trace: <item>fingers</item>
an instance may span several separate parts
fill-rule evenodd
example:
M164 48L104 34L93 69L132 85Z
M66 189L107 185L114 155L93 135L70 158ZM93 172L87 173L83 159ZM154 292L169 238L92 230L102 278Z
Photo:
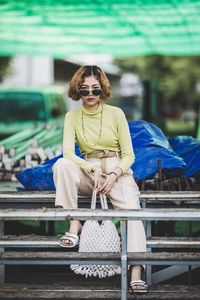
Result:
M94 187L96 190L98 183L98 178L95 173L94 182Z
M101 178L100 178L97 183L97 190L99 191L100 190L102 185Z
M100 191L98 191L102 194L108 194L114 185L116 181L115 178L110 177L112 176L107 176L107 177L104 183L101 187Z
M102 170L99 168L95 168L94 171L94 188L97 189L98 189L99 179L100 178L102 174Z
M103 174L101 168L97 167L95 167L93 168L94 180L94 188L98 194L99 191L102 194L108 194L114 185L116 181L117 178L115 174L108 174L110 175Z
M107 195L110 191L112 187L113 186L108 185L103 188L101 188L101 190L99 192L104 195Z
M103 193L103 191L107 190L108 189L109 181L107 180L106 179L104 183L101 187L100 192Z
M100 191L102 186L104 183L106 179L104 175L101 175L99 178L98 182L97 183L97 192L99 192Z

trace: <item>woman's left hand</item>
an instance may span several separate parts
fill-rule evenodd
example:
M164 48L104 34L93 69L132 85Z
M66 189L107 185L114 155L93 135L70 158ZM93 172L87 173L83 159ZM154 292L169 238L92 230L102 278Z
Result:
M116 182L118 178L114 173L110 173L112 174L107 175L104 183L101 187L101 189L99 191L100 193L105 195L108 194Z

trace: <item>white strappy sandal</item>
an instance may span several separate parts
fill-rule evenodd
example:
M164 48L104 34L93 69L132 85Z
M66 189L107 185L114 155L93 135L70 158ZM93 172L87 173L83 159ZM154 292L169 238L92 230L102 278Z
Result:
M129 289L130 293L134 294L135 293L146 293L148 290L148 285L142 280L134 280L130 282L130 287Z
M68 232L64 232L66 233L61 237L60 236L60 241L59 245L62 247L69 248L73 248L78 245L79 241L79 236L75 234L72 234ZM63 241L63 240L67 240L71 242L72 243L68 243L68 244L64 242Z

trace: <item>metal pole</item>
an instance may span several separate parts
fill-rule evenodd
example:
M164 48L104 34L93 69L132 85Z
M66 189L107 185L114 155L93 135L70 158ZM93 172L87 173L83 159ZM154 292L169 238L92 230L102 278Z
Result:
M147 199L141 201L141 207L145 209L146 209L146 200ZM146 235L147 235L147 221L145 220L144 219L143 223Z
M121 221L121 240L122 244L121 255L121 300L127 300L127 221Z
M146 265L145 280L149 285L152 284L152 266L150 265ZM144 220L143 222L145 230L146 236L147 238L152 236L152 226L151 221L148 221ZM144 201L142 201L142 208L147 208L147 204L146 200ZM152 251L151 248L149 249L146 250L150 252Z
M148 285L151 285L152 283L152 265L148 265L150 264L146 265L146 280ZM150 237L152 237L152 226L151 221L146 221L147 223L147 228L146 235L147 233L147 238ZM150 248L146 250L149 252L152 252L152 249Z
M145 278L148 285L151 285L152 283L152 265L148 265L150 264L146 265L146 275L145 273L146 277L145 275L146 278ZM152 221L146 221L146 236L147 238L152 237ZM150 248L146 250L149 252L152 252L152 249Z
M0 283L5 283L5 265L0 265ZM0 236L3 236L4 234L4 221L2 220L0 220ZM4 252L4 248L0 248L0 253Z

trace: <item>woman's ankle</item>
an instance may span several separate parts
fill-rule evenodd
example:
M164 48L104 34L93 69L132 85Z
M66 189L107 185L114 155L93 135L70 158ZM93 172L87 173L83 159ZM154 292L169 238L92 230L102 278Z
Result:
M136 280L140 280L142 275L142 266L132 266L131 269L131 281Z
M78 234L80 233L82 229L82 225L80 221L78 220L72 220L74 221L70 221L70 225L69 232L73 234Z

